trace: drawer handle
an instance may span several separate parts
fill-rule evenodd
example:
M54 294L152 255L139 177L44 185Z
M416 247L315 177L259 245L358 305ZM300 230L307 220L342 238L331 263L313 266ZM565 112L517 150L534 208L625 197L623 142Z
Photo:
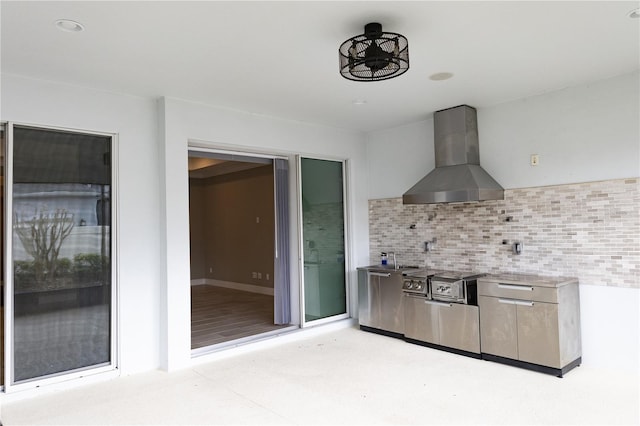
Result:
M369 275L374 276L385 277L389 277L392 275L389 273L385 273L369 272Z
M501 289L517 290L526 291L533 291L533 287L531 286L527 286L508 284L503 284L499 283L498 286Z
M404 296L408 298L417 299L425 299L425 297L420 295L415 295L407 293L405 293Z
M532 301L515 300L511 299L504 299L498 298L499 303L506 304L515 305L526 306L530 307L534 306L534 302Z
M440 306L451 307L452 305L451 303L428 300L424 300L426 304Z

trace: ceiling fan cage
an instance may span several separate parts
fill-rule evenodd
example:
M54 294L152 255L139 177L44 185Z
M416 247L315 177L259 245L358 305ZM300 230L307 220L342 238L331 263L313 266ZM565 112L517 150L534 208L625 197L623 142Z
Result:
M382 32L380 24L368 24L365 28L365 33L348 39L339 47L340 72L343 77L356 81L376 81L394 78L409 70L408 43L407 38L400 34L387 32Z

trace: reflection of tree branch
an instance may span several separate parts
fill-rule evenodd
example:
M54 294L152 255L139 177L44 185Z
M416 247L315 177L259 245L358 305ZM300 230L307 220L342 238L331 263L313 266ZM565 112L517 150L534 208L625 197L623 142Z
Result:
M34 258L35 275L38 282L52 282L56 271L59 252L63 242L70 234L74 226L73 215L69 213L64 209L58 209L52 214L48 213L46 208L41 210L38 215L38 210L31 220L20 220L16 214L14 217L14 228L26 252Z

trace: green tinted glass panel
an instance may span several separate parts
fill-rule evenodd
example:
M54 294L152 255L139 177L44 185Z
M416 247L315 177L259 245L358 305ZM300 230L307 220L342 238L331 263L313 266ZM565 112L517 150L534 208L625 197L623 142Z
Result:
M310 321L346 313L344 227L343 162L301 158L303 235L304 241L303 249L304 269L305 321Z

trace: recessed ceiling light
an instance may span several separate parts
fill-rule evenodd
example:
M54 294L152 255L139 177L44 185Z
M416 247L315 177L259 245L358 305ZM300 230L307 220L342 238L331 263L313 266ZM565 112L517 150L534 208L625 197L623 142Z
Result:
M63 31L70 32L80 32L84 30L84 26L80 23L72 20L64 19L55 20L55 24L57 28Z
M366 100L358 99L353 101L352 100L352 104L357 106L361 106L367 104L367 102Z
M635 8L637 9L632 10L629 12L628 12L627 16L631 18L640 18L640 8Z
M439 72L441 73L436 73L429 76L430 79L434 81L440 81L449 79L453 77L453 73L447 72Z

